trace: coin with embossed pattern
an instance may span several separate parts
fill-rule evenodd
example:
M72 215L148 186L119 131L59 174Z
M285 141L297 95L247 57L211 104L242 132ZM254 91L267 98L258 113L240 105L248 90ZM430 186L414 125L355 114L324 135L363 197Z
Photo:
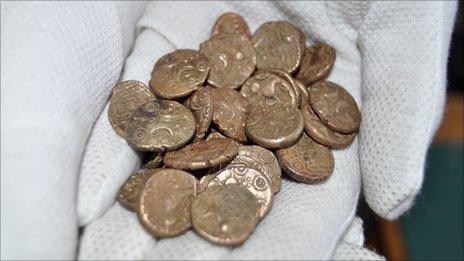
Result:
M221 132L230 138L243 143L246 142L245 126L248 107L248 102L238 91L227 88L213 88L211 92L213 103L213 120Z
M210 68L207 58L198 51L186 49L180 49L161 57L154 66L149 84L150 87L156 95L166 99L174 99L186 96L198 89L201 84L206 80Z
M355 132L359 127L361 120L361 114L354 98L342 87L332 82L326 81L319 81L312 85L309 91L309 101L314 111L324 123L332 129L338 132L348 134Z
M303 57L300 67L295 77L296 79L300 80L305 84L311 84L317 81L321 80L327 76L331 70L335 62L336 57L336 53L334 49L330 46L326 44L317 44L306 48Z
M289 74L284 71L279 69L275 69L271 68L272 69L264 69L260 71L267 72L268 72L276 75L288 82L293 89L295 94L296 105L297 107L299 106L300 98L300 90L296 83L294 78Z
M343 148L351 144L355 137L356 133L346 134L339 133L331 129L316 115L307 101L303 102L302 100L302 105L300 109L303 118L305 131L315 140L319 143L328 147L338 149Z
M270 210L272 206L273 202L274 194L272 190L271 182L266 175L255 169L246 167L240 167L228 167L218 172L214 179L209 182L207 190L218 186L222 186L232 184L240 184L247 188L258 200L259 206L259 215L262 219Z
M169 169L161 169L154 175L153 175L146 181L140 194L137 209L138 218L146 230L156 237L170 237L179 235L185 232L191 228L191 224L190 211L192 202L197 193L198 182L196 178L187 172L181 170Z
M134 80L130 80L119 83L114 86L110 100L110 106L109 104L108 114L109 120L113 128L118 135L125 138L125 128L130 115L142 105L147 102L155 99L155 97L148 87L144 83Z
M151 101L143 105L132 114L126 126L126 139L130 145L139 150L162 152L166 150L175 150L183 146L193 137L195 130L195 120L193 114L186 108L182 105L174 101L160 100L158 101Z
M258 213L259 206L256 197L248 190L243 186L235 184L224 186L220 186L213 188L209 188L204 192L198 195L193 201L191 213L193 229L201 236L213 243L221 245L233 246L242 244L253 231L259 220Z
M231 161L227 167L231 167L252 168L257 170L267 176L271 183L273 194L279 191L281 184L281 169L278 162L276 157L273 152L259 146L254 145L248 146L241 145L239 148L239 152L237 156Z
M227 34L240 34L245 36L249 39L251 39L251 34L248 26L245 20L239 14L232 12L228 12L223 14L218 18L213 27L211 35L213 37L220 35Z
M209 85L205 87L202 87L192 94L189 98L185 103L186 107L191 110L196 120L196 127L195 140L201 140L205 135L208 130L213 118L213 103Z
M138 197L143 187L145 181L159 170L155 169L147 169L145 170L141 170L131 175L128 179L123 185L120 189L117 198L121 205L127 209L133 211L136 209L138 201Z
M213 167L230 160L238 154L239 149L237 143L231 139L225 138L223 139L219 138L217 139L212 139L207 141L203 140L190 144L180 150L176 151L167 152L164 157L164 164L169 167L180 169L193 170Z
M280 165L289 176L298 181L308 183L315 183L326 179L331 176L334 168L334 159L332 153L329 148L319 144L310 138L307 134L303 133L303 134L296 144L288 148L277 150L276 152Z
M270 106L259 105L252 108L247 118L246 131L247 136L257 144L266 148L277 149L291 146L297 141L303 131L303 120L300 111L294 106L290 104L285 104L280 103Z
M221 35L208 40L204 42L200 45L200 52L204 54L208 59L210 66L210 73L207 80L210 84L216 87L237 88L252 74L255 69L256 63L256 57L255 52L249 40L243 35L233 34L231 35Z
M273 105L279 103L292 104L293 106L297 106L298 102L297 96L294 89L289 82L275 74L268 72L262 72L258 71L258 72L247 80L243 85L241 89L241 93L243 97L247 98L251 106L256 106L262 103L268 105Z
M302 49L302 37L298 29L291 24L285 21L279 21L275 22L268 22L261 25L256 31L252 37L252 43L256 53L257 61L257 68L259 69L272 68L281 69L289 73L291 73L297 69L300 63L304 49Z
M207 136L205 140L207 141L214 138L226 138L225 136L218 131L214 129L211 129L210 133Z

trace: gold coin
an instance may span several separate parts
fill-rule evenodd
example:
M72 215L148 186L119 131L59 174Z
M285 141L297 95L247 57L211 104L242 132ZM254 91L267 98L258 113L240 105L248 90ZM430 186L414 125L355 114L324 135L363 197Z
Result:
M180 169L193 170L213 167L225 162L227 162L237 155L239 150L236 142L230 139L212 139L208 141L203 140L190 144L183 148L177 151L167 152L164 158L164 164L169 167Z
M294 79L295 84L299 91L300 95L300 107L306 103L307 104L309 104L309 96L308 89L301 81Z
M188 100L185 103L186 107L191 110L196 120L196 127L195 140L201 140L205 135L208 130L213 118L213 105L212 96L210 90L211 89L208 85L207 87L202 87L190 96Z
M315 183L326 179L332 174L334 167L334 159L332 153L329 148L319 144L304 133L303 134L297 143L289 148L277 150L276 152L280 165L289 176L298 181L308 183Z
M309 101L314 111L325 124L335 131L342 133L349 134L358 130L361 120L361 114L354 98L342 87L332 82L326 81L319 81L312 85L309 91Z
M265 106L261 105L253 107L248 116L246 126L246 133L249 138L257 144L265 148L276 149L288 147L294 144L298 139L303 131L303 120L300 111L292 105L286 104L278 103L271 106Z
M221 15L217 20L214 25L212 30L211 37L214 37L219 35L230 34L240 34L246 36L247 39L251 39L251 34L248 26L246 22L243 17L236 13L228 12Z
M258 206L257 199L245 187L235 184L225 186L221 186L207 190L196 197L193 202L191 212L193 229L201 236L213 243L221 245L232 246L242 244L253 231L259 220L258 215Z
M268 72L264 71L258 71L255 75L248 79L244 84L241 89L241 93L243 97L247 98L249 102L252 106L256 106L259 104L273 105L279 103L291 104L296 107L298 103L298 99L294 89L289 82L284 79L273 73Z
M279 190L281 185L281 169L278 162L276 157L273 152L259 146L254 145L248 146L241 145L239 148L239 152L237 156L236 155L227 167L253 168L259 171L268 177L271 183L272 192L276 194Z
M272 206L273 202L274 194L272 190L271 183L267 176L257 170L252 168L242 167L227 167L217 173L215 177L208 183L207 190L218 186L222 186L232 184L240 184L245 187L258 199L259 207L259 215L262 219L270 210Z
M292 76L284 71L279 69L274 69L270 68L272 69L265 69L261 70L264 72L268 72L276 75L288 82L293 89L297 107L299 106L300 98L300 90Z
M326 44L317 44L306 48L303 57L300 67L295 77L296 79L300 80L305 84L311 84L317 81L321 80L327 76L331 70L335 62L336 57L336 53L334 49L330 46Z
M207 82L216 87L238 88L253 72L255 70L256 62L256 56L253 48L249 40L244 35L234 34L232 35L224 35L218 36L206 41L200 45L200 52L204 54L208 59L210 66L210 73Z
M157 173L149 178L145 183L140 195L137 210L139 220L145 229L153 235L157 237L172 237L182 234L191 228L191 224L190 211L192 202L197 193L198 182L196 178L185 171L172 169L159 169Z
M133 80L121 82L114 86L110 100L110 103L108 113L109 120L113 128L118 135L125 138L125 128L128 120L131 114L138 108L142 105L147 102L155 99L155 97L148 87L141 82Z
M151 101L143 105L132 114L127 124L126 129L127 136L126 139L130 145L139 150L148 151L164 152L166 150L175 150L183 146L193 137L195 130L195 120L193 114L186 108L182 105L174 101L161 100L159 101Z
M121 205L127 209L131 211L135 211L138 202L138 198L142 188L146 180L158 171L155 169L147 169L145 170L141 170L133 174L128 178L119 191L117 198Z
M153 153L149 155L149 160L144 164L143 164L141 168L144 169L154 169L159 167L159 166L163 161L163 154Z
M297 69L302 58L303 51L301 43L303 42L301 38L302 36L296 27L285 21L278 21L276 22L268 22L261 25L256 31L252 37L252 43L256 53L257 61L257 68L259 69L272 68L281 69L289 73L291 73Z
M202 54L194 50L184 49L180 49L161 57L154 66L149 84L150 87L157 96L167 99L174 99L187 96L188 95L199 88L206 79L209 71L209 66L207 58Z
M338 149L343 148L351 144L355 137L356 133L347 134L343 134L336 132L331 129L316 115L307 101L305 101L302 105L300 109L303 118L305 131L315 140L319 143L328 147Z
M221 132L230 138L243 143L246 142L245 125L248 106L248 101L240 93L235 90L227 88L213 88L211 91L213 102L213 120Z

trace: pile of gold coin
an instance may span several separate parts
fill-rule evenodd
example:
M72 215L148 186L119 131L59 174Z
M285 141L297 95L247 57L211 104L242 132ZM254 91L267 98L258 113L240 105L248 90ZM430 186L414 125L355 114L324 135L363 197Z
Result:
M138 81L123 81L114 87L109 108L109 118L114 130L136 150L147 152L147 159L141 170L131 175L119 192L118 200L126 208L136 212L142 226L154 236L160 238L177 236L191 229L213 243L224 245L238 245L244 242L271 209L275 194L280 190L282 170L296 182L319 183L330 177L334 168L334 160L331 149L342 149L352 142L360 124L361 116L355 100L343 87L325 80L334 65L337 53L329 45L322 43L307 47L304 32L286 21L267 22L261 25L252 36L245 20L236 13L225 13L214 23L211 38L199 45L199 51L185 49L177 50L160 58L154 66L148 86Z

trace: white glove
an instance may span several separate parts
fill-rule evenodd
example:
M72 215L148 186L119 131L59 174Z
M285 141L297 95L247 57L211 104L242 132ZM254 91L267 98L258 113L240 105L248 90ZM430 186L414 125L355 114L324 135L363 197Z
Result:
M134 79L147 83L153 65L159 57L177 48L196 48L208 37L212 25L221 12L234 11L243 15L253 31L263 22L271 20L289 20L304 30L308 36L308 44L316 40L328 43L337 50L337 60L329 79L345 87L353 96L362 110L363 117L359 138L347 149L334 151L335 169L332 177L321 185L310 185L284 180L271 212L260 224L244 245L233 249L212 245L191 231L177 238L157 240L147 234L138 223L135 214L127 211L114 202L119 187L140 164L137 154L110 128L106 110L101 109L117 79L132 39L125 34L137 19L136 11L130 15L132 7L124 3L99 4L98 8L81 4L60 7L61 13L48 6L17 7L12 4L2 8L2 77L2 105L2 163L2 192L2 258L74 258L77 230L75 204L76 176L80 170L77 209L79 224L86 225L80 242L79 259L149 259L160 258L183 259L327 259L331 257L344 259L343 255L350 246L364 254L360 246L341 239L354 217L362 178L366 200L376 213L388 219L395 218L408 209L421 186L426 149L438 124L443 107L447 51L456 6L456 2L396 3L296 2L231 2L183 3L151 2L139 23L140 31L131 54L126 61L121 80ZM93 123L100 112L87 144L85 144ZM78 167L83 152L82 168Z

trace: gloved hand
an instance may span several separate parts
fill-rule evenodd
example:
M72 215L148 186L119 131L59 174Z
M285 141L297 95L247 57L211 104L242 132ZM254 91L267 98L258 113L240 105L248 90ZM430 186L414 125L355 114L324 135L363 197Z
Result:
M5 143L16 148L2 154L2 161L13 160L7 167L8 183L2 182L2 193L7 194L6 205L2 194L2 215L11 209L16 210L2 218L2 227L15 223L5 234L20 239L18 230L27 237L26 254L38 243L48 246L41 254L60 252L56 257L72 257L71 251L76 245L75 216L72 193L76 185L76 176L79 171L77 210L79 226L84 226L79 249L79 259L151 259L160 258L183 259L282 259L375 258L349 239L345 232L353 220L362 183L366 201L377 214L388 219L396 218L409 208L422 183L425 154L440 118L444 102L445 73L449 42L456 6L456 2L393 2L297 2L222 2L190 3L154 2L149 4L138 24L139 32L131 54L126 60L120 80L134 79L147 83L154 63L161 56L178 48L198 49L199 44L208 38L213 23L222 12L233 11L243 15L253 32L261 23L272 20L289 20L308 34L308 43L319 41L328 43L337 50L337 59L329 79L346 88L354 97L362 111L362 123L358 137L349 148L334 151L335 167L332 177L322 184L312 185L283 180L281 191L276 196L273 208L243 245L234 249L211 244L190 231L176 238L157 240L146 233L138 223L136 215L123 209L115 200L118 189L131 173L140 166L139 156L112 130L107 117L107 105L98 117L86 145L92 121L100 111L118 77L127 45L107 41L112 39L104 29L97 32L104 38L90 39L76 28L70 37L73 43L95 45L92 41L100 41L98 49L74 59L87 68L63 83L61 74L73 76L75 66L62 67L48 73L54 86L69 85L77 88L45 88L49 79L33 70L43 71L40 63L25 70L40 80L31 93L25 94L14 88L15 80L31 85L31 78L4 69L2 55L2 76L5 70L16 77L2 78L2 86L7 86L7 94L26 104L29 112L39 113L33 126L26 124L31 115L19 110L8 112L16 128L6 128L2 123L2 135L7 134ZM60 46L53 48L63 35L57 35L58 40L50 41L50 52L37 53L38 60L56 59L60 63ZM23 148L31 143L36 145L28 158L16 159ZM42 159L41 175L33 175L32 157ZM7 244L10 256L21 256L19 242ZM23 209L34 203L34 210L42 214L25 218ZM112 51L122 55L113 61L108 61ZM37 99L45 90L51 99ZM106 21L97 28L113 28ZM53 179L43 172L53 169ZM23 57L13 51L9 58ZM53 198L45 188L54 188ZM46 114L34 110L46 107ZM103 81L88 80L91 76ZM82 166L78 167L83 152ZM25 43L23 48L33 48ZM2 94L2 106L6 103ZM356 252L359 256L346 254ZM46 132L51 127L55 132ZM2 121L5 115L2 107Z

